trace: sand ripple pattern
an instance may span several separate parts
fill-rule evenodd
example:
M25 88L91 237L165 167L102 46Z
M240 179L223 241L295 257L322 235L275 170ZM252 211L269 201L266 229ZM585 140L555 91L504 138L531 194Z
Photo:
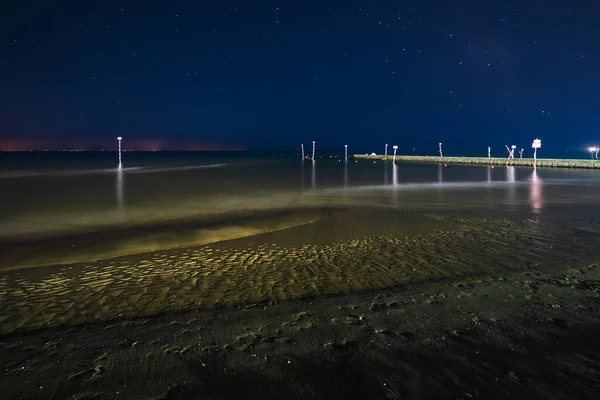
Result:
M458 229L401 237L386 236L370 237L320 246L305 245L297 248L282 248L271 244L252 249L219 248L209 245L172 251L157 251L137 260L122 258L54 268L45 277L34 279L16 272L0 277L0 334L16 331L151 315L164 312L223 305L243 305L263 301L278 301L306 296L384 288L405 283L468 274L490 266L488 260L493 260L493 268L514 268L532 257L531 253L519 255L519 228L509 220L453 218L435 215L426 215L453 225Z

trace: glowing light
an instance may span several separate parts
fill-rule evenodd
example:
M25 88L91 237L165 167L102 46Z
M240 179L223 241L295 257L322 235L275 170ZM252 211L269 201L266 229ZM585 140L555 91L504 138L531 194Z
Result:
M393 163L395 163L396 155L396 154L398 147L399 146L395 145L393 147L394 152L393 153Z
M345 150L345 158L347 161L348 157L348 145L346 145L344 146Z
M442 144L440 141L438 145L439 147L439 151L438 149L441 158L443 157L442 148Z
M533 150L534 148L534 169L536 168L537 160L537 149L540 148L541 148L541 140L536 138L533 142L532 145Z
M588 150L591 152L591 158L594 159L594 158L598 158L598 153L600 149L599 147L593 146L591 148L590 146Z
M316 143L314 140L312 143L312 159L314 162L315 158L315 153Z
M384 156L387 157L388 144L385 144L385 147Z
M305 159L304 146L305 145L301 144L301 155L303 161Z

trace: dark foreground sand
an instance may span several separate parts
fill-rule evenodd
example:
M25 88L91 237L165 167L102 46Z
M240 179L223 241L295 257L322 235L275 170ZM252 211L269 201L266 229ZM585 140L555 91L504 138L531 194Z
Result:
M390 231L378 236L357 237L347 224L335 241L326 241L305 226L253 238L177 250L163 251L140 257L38 271L6 271L0 281L4 336L0 336L1 398L133 398L138 399L339 398L600 398L600 268L595 263L600 230L598 221L572 221L544 225L535 220L461 218L438 214L409 215L385 214L397 224L416 218L438 222L422 232L403 233ZM335 218L323 221L322 229L343 226ZM144 291L140 297L130 297L134 289ZM294 245L294 238L301 238L302 245Z

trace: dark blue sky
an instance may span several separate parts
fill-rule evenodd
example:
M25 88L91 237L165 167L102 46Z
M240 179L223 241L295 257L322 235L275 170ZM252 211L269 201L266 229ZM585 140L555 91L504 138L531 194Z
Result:
M295 149L316 139L321 149L342 147L346 142L355 151L379 151L384 143L400 145L400 153L431 148L434 154L439 140L449 153L515 144L529 151L532 138L541 137L546 151L579 148L600 143L600 3L582 0L547 0L465 1L453 0L369 1L20 1L10 0L0 14L0 148L64 146L113 146L116 135L123 135L125 147L150 148L262 148Z

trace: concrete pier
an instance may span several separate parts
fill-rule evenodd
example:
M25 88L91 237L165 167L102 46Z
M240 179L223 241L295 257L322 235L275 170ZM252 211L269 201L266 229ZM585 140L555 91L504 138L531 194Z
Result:
M500 165L523 166L533 167L534 161L532 158L518 158L512 159L507 162L507 158L468 157L450 157L428 156L396 156L396 162L425 163L433 163L462 164L493 165ZM600 160L570 159L549 159L537 158L537 167L566 168L600 169ZM393 156L355 154L353 157L358 160L373 160L392 161Z

